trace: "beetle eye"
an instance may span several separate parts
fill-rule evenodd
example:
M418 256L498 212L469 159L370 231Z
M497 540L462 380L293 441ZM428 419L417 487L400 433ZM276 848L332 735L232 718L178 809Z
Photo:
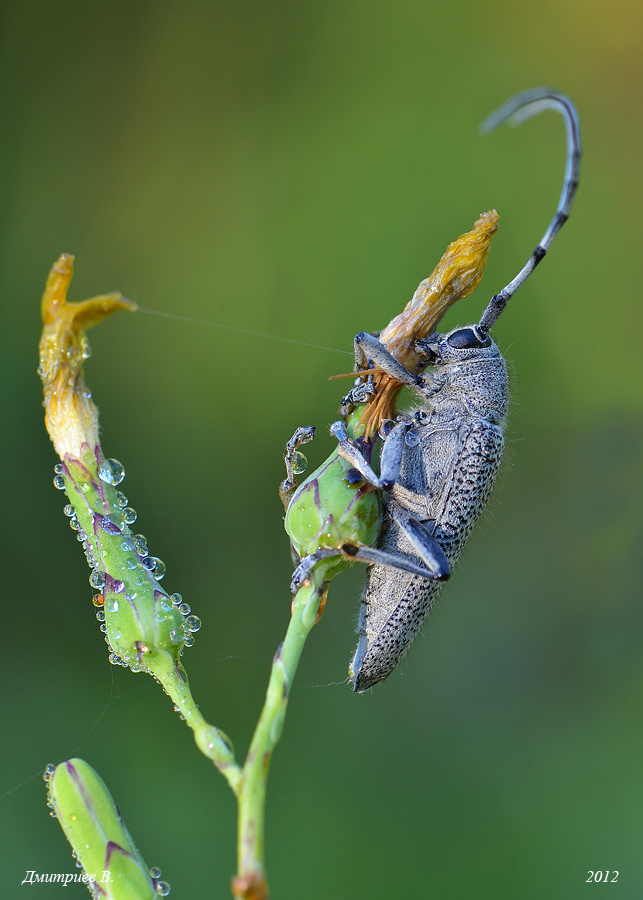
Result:
M448 344L455 349L466 350L487 347L491 346L491 341L487 334L482 340L473 328L463 328L451 334L447 339Z

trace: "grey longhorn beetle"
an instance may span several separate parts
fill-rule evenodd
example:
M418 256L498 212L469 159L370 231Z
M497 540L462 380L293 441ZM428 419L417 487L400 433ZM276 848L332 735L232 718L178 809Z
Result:
M548 108L563 114L567 135L567 155L565 176L558 207L544 236L516 277L491 299L479 322L442 335L435 332L415 344L427 372L410 373L375 336L362 332L354 338L355 370L360 376L343 403L342 413L347 416L376 391L370 371L374 366L416 393L418 407L383 423L379 476L370 465L370 445L350 436L345 421L335 422L330 429L339 445L329 462L342 458L347 465L346 478L380 492L384 513L381 531L373 545L346 541L330 547L317 543L315 552L297 554L291 590L296 591L306 580L314 565L330 558L365 563L369 566L359 614L359 642L349 669L355 692L361 692L386 679L413 642L488 500L498 472L504 447L503 431L508 407L509 392L506 362L489 334L509 300L542 260L569 215L578 181L581 146L577 113L570 99L548 88L538 88L515 95L482 123L481 130L488 133L506 120L515 125ZM299 445L312 439L314 429L302 427L288 444L286 462L288 477L281 490L284 500L293 498L293 462ZM318 487L323 467L308 480Z

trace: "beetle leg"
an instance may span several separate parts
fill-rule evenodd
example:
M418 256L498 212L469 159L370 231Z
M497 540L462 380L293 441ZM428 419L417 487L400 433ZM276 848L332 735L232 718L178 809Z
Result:
M360 381L351 389L346 397L342 398L342 407L353 407L358 404L366 402L378 391L373 381L372 376L368 376L368 381Z
M380 456L380 478L381 486L385 489L390 489L395 483L399 477L405 445L405 437L411 426L409 421L398 421L386 437Z
M358 353L362 353L362 358L366 360L370 357L372 361L389 375L403 384L412 388L417 388L421 383L420 378L408 372L378 339L367 333L359 333L354 340L356 363L358 359Z
M364 479L377 488L381 489L385 486L372 468L357 445L349 438L344 421L339 421L330 426L330 432L338 441L339 446L338 451L340 456L348 461L364 478Z
M406 536L418 554L420 558L433 573L432 577L441 580L447 580L451 572L450 565L439 542L430 534L425 526L411 516L397 503L391 501L388 510L402 531Z
M294 464L297 451L300 446L313 440L315 433L315 428L311 426L302 426L297 429L286 445L286 451L284 459L286 467L287 477L280 485L279 490L279 494L286 510L297 487L295 479Z
M341 555L341 550L321 548L314 553L302 558L300 563L294 571L292 576L290 588L293 595L297 593L300 588L308 579L316 563L321 560L330 558Z
M399 570L431 580L435 580L439 578L432 570L401 554L394 554L375 547L370 547L363 545L344 544L341 549L344 556L352 560L365 563L368 565L375 564Z

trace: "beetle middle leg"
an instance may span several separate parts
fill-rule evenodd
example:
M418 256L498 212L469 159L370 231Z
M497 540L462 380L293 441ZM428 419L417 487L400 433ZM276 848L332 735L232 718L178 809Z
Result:
M345 424L341 421L335 422L330 429L331 434L338 439L338 454L345 459L372 485L381 490L390 489L399 476L403 454L405 437L412 423L405 417L401 417L400 421L395 424L386 438L380 460L380 476L377 475L355 441L349 438Z

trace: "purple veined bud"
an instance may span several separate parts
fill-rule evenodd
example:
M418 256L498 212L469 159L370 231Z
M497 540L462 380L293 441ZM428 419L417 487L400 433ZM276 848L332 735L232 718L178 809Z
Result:
M84 880L94 896L106 900L154 900L169 893L169 886L160 880L160 869L150 870L141 857L105 784L92 767L82 759L71 759L55 767L47 766L48 802L53 816L57 818L72 848L74 856L82 867L83 873L77 880Z
M88 328L120 309L136 310L135 304L118 294L101 296L79 303L69 303L65 296L73 273L73 257L63 254L52 268L42 301L43 331L40 346L40 373L44 386L46 426L61 461L55 468L56 487L66 491L69 502L66 508L83 547L91 570L90 586L103 595L104 624L112 662L127 665L135 671L153 671L158 654L166 652L177 664L187 636L192 643L191 630L184 627L184 612L175 608L159 584L165 573L165 565L160 559L148 555L130 529L137 516L118 487L125 477L125 469L117 459L104 457L98 435L98 411L84 382L83 363L90 354L85 333Z

